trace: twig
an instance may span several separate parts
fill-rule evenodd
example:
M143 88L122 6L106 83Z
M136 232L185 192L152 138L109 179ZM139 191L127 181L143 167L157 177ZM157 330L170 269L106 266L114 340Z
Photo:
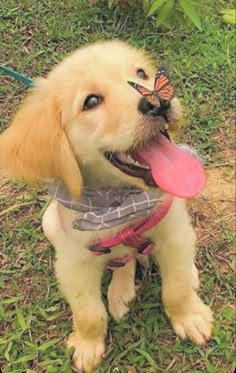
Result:
M228 218L235 217L236 213L234 212L231 213L226 215L214 221L217 223L222 221L223 220L225 221L228 220L230 219Z
M16 204L0 212L0 217L8 213L24 206L29 205L35 203L35 201L30 201L32 202L27 202L20 204Z
M224 262L231 268L230 262L228 260L217 254L215 254L215 257Z
M204 167L206 168L210 168L221 167L225 166L234 167L234 164L232 163L222 163L220 164L214 164L206 166Z
M168 370L171 369L174 365L178 358L178 357L175 356L170 363L166 369L166 371L170 371Z

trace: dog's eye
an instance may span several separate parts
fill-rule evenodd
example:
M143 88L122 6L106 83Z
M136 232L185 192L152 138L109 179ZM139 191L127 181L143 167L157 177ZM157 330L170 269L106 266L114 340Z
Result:
M94 95L89 95L86 99L83 106L83 110L88 110L93 108L101 103L102 99L100 96Z
M137 72L137 76L140 78L145 80L149 78L148 77L144 70L142 69L138 69Z

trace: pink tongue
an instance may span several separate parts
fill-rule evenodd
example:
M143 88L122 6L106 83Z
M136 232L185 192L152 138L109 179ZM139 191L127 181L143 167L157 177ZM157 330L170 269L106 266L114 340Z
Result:
M137 153L137 157L139 161L144 161L151 169L153 178L157 185L164 191L178 197L186 199L191 198L201 192L204 187L206 182L206 178L202 164L193 156L172 143L164 136L160 134L153 144Z

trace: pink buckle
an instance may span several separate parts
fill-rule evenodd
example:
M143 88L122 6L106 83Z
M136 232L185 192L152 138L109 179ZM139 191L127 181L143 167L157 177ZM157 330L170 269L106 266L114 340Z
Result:
M146 239L139 245L138 250L138 254L141 255L147 255L154 249L154 245L152 241L151 240L147 238L148 239Z
M128 239L132 238L132 237L134 234L134 232L132 228L129 227L122 230L122 231L118 233L118 235L121 239L122 241L126 241Z
M125 245L130 246L135 248L140 245L140 244L142 241L142 239L137 235L133 229L134 228L127 227L129 228L126 228L120 232L119 232L117 236L119 237L120 241L124 243Z
M152 252L154 248L154 244L152 243L151 243L140 253L138 254L141 255L147 255Z

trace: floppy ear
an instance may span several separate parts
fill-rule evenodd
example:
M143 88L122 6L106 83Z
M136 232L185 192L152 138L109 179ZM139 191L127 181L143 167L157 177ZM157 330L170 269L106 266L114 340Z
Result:
M33 92L26 100L23 106L16 115L11 125L0 137L0 166L7 169L16 176L24 179L27 181L33 181L45 179L52 179L60 181L66 185L72 196L77 197L80 195L82 187L82 179L75 156L71 148L61 122L61 116L59 104L55 96L50 88L46 79L41 79L37 81L36 87Z

